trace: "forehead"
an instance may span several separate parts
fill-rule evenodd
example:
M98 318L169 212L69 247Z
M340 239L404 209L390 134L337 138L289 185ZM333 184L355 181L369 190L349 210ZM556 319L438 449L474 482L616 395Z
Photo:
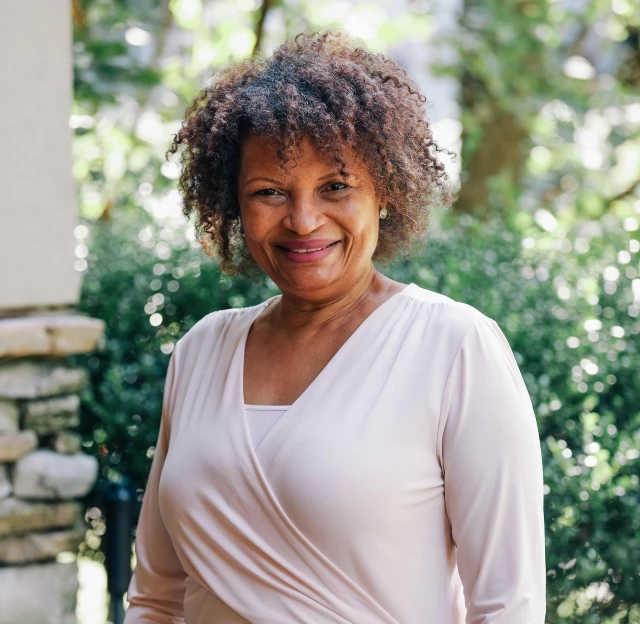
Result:
M304 136L291 151L285 154L282 153L282 146L272 139L257 135L249 135L242 141L239 176L243 177L250 174L255 175L259 172L268 172L296 176L314 171L340 171L342 165L334 160L337 154L347 172L354 174L362 174L365 167L360 157L347 147L339 148L335 154L322 153L309 137Z

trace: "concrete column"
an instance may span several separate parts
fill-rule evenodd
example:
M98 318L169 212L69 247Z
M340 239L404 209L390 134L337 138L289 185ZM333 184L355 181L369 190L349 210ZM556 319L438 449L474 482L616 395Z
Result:
M78 394L88 379L86 371L70 364L68 355L93 351L103 331L103 322L78 315L72 309L79 295L80 278L74 267L74 230L76 220L69 120L72 98L71 16L69 0L31 0L30 2L0 2L0 117L3 121L3 148L0 152L0 389L0 623L74 624L78 572L75 561L58 562L60 553L75 553L85 534L84 511L77 500L93 488L99 467L95 458L82 454L79 435L71 430L78 424L80 400Z
M72 96L72 46L70 0L32 0L28 2L0 2L0 117L3 121L3 148L0 152L0 304L1 313L26 307L71 305L77 301L80 282L79 275L74 269L74 228L76 217L71 161L71 132L69 126Z

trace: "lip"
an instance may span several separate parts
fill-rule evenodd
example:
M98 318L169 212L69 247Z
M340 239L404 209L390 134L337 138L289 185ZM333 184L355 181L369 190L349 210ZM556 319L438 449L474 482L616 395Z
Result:
M312 239L310 240L288 240L278 241L274 244L279 247L284 247L290 249L309 249L322 248L326 247L332 243L337 242L335 239Z
M285 257L289 260L296 263L309 263L316 262L323 259L333 252L333 251L342 242L339 240L323 239L315 239L307 241L283 241L276 243L276 249ZM288 251L291 250L299 250L316 249L321 248L316 251L309 251L302 253L299 251Z

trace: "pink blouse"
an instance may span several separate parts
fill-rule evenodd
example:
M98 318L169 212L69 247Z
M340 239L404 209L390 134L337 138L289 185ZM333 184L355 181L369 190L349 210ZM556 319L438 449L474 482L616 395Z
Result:
M271 300L254 307L214 312L201 319L176 345L167 374L160 431L137 530L137 563L128 593L127 624L543 624L545 615L545 551L541 452L532 404L512 352L498 324L472 307L412 284L385 302L364 321L301 396L288 408L254 449L244 408L243 373L245 340L253 322Z

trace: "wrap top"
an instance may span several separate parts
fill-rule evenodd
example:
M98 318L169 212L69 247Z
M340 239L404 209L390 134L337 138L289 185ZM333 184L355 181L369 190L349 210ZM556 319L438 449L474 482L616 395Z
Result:
M136 566L129 588L125 624L544 624L545 609L545 552L542 463L538 431L530 399L510 346L496 323L473 307L411 284L377 308L355 331L297 401L286 410L255 448L248 428L243 395L244 346L252 322L273 299L253 307L212 312L203 318L176 343L167 372L160 430L137 529Z

